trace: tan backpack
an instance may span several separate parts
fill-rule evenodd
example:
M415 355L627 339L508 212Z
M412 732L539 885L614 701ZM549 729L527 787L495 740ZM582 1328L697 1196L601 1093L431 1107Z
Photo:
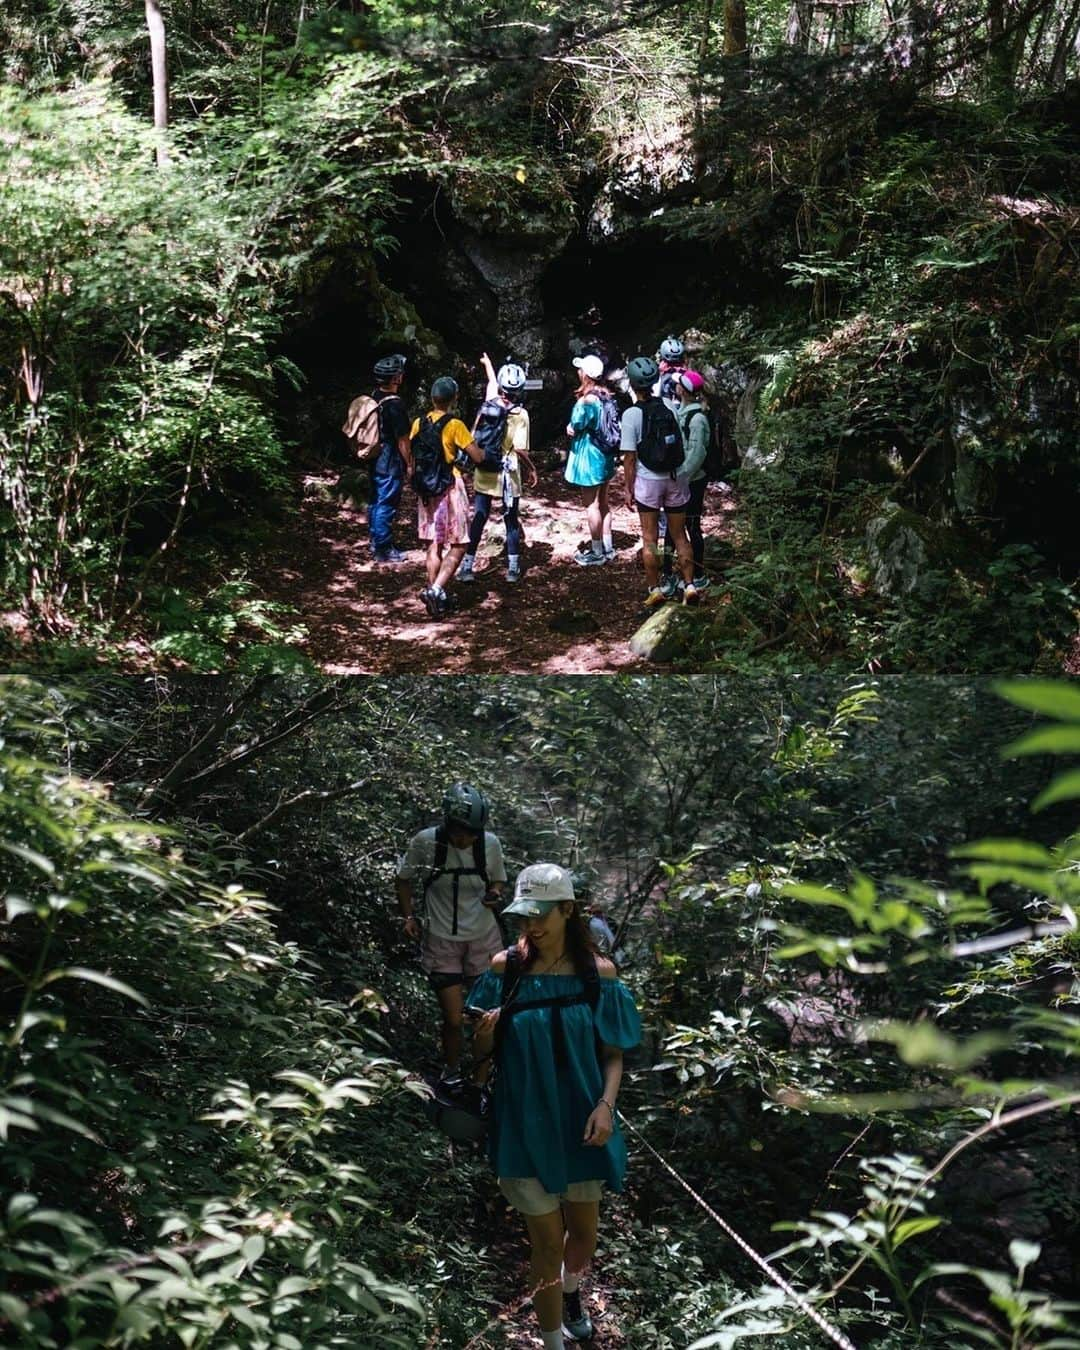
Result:
M367 462L377 457L381 448L381 435L379 411L379 402L370 395L362 395L353 400L349 406L345 422L342 427L343 434L353 443L357 459L362 462Z

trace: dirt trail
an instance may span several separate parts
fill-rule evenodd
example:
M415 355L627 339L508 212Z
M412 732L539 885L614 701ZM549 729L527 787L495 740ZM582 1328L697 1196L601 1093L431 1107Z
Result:
M309 632L302 649L327 674L418 673L592 674L662 669L632 656L628 640L646 616L641 604L644 592L636 519L626 505L621 486L613 488L616 559L601 568L581 568L572 557L587 533L580 505L557 469L548 469L521 503L525 540L523 581L513 586L505 580L504 531L495 508L478 555L476 584L451 586L456 607L445 621L431 620L418 597L424 583L423 548L417 537L415 499L407 488L394 533L406 560L393 566L373 566L367 545L366 513L333 498L334 473L306 474L297 487L301 510L252 576L262 594L290 605ZM706 498L705 534L714 538L730 532L734 498L711 486Z

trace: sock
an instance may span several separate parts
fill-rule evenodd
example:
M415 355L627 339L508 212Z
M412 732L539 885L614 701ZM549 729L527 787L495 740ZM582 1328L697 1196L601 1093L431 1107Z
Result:
M541 1331L542 1343L545 1350L565 1350L565 1345L561 1328L551 1331Z
M604 549L603 540L593 539L591 543L592 552L598 556L602 556Z
M445 598L446 594L445 589L437 584L432 584L431 590L437 598Z
M613 537L611 533L606 533L603 537L603 547L605 552L614 552Z
M519 566L519 555L508 554L508 564L510 567Z
M579 1291L581 1280L581 1272L573 1273L569 1272L564 1264L562 1268L562 1283L563 1291L567 1293L573 1293Z

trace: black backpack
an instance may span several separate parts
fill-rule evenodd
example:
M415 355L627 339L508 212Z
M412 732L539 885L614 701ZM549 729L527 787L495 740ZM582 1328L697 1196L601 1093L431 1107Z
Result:
M422 416L419 431L411 439L414 467L411 482L419 497L426 503L442 497L452 485L453 477L452 467L446 460L441 433L453 414L447 412L433 422L428 416Z
M504 442L509 410L499 399L485 400L481 406L474 431L474 440L484 454L484 460L476 467L483 470L497 472L502 467Z
M638 461L646 468L655 473L669 474L674 479L684 459L683 441L675 415L660 397L650 397L641 404L642 416L642 434L637 449Z
M441 875L450 875L453 879L452 903L453 907L452 932L455 936L458 932L460 879L464 876L479 876L485 882L485 891L489 882L486 867L486 847L485 836L482 831L474 840L472 848L473 854L473 867L451 868L447 866L449 840L444 826L436 828L433 866L424 883L424 895Z

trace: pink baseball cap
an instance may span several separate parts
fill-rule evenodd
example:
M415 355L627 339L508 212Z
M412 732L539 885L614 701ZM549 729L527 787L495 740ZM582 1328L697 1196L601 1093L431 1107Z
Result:
M704 387L704 378L697 372L689 369L682 372L679 376L679 382L688 392L699 393Z

